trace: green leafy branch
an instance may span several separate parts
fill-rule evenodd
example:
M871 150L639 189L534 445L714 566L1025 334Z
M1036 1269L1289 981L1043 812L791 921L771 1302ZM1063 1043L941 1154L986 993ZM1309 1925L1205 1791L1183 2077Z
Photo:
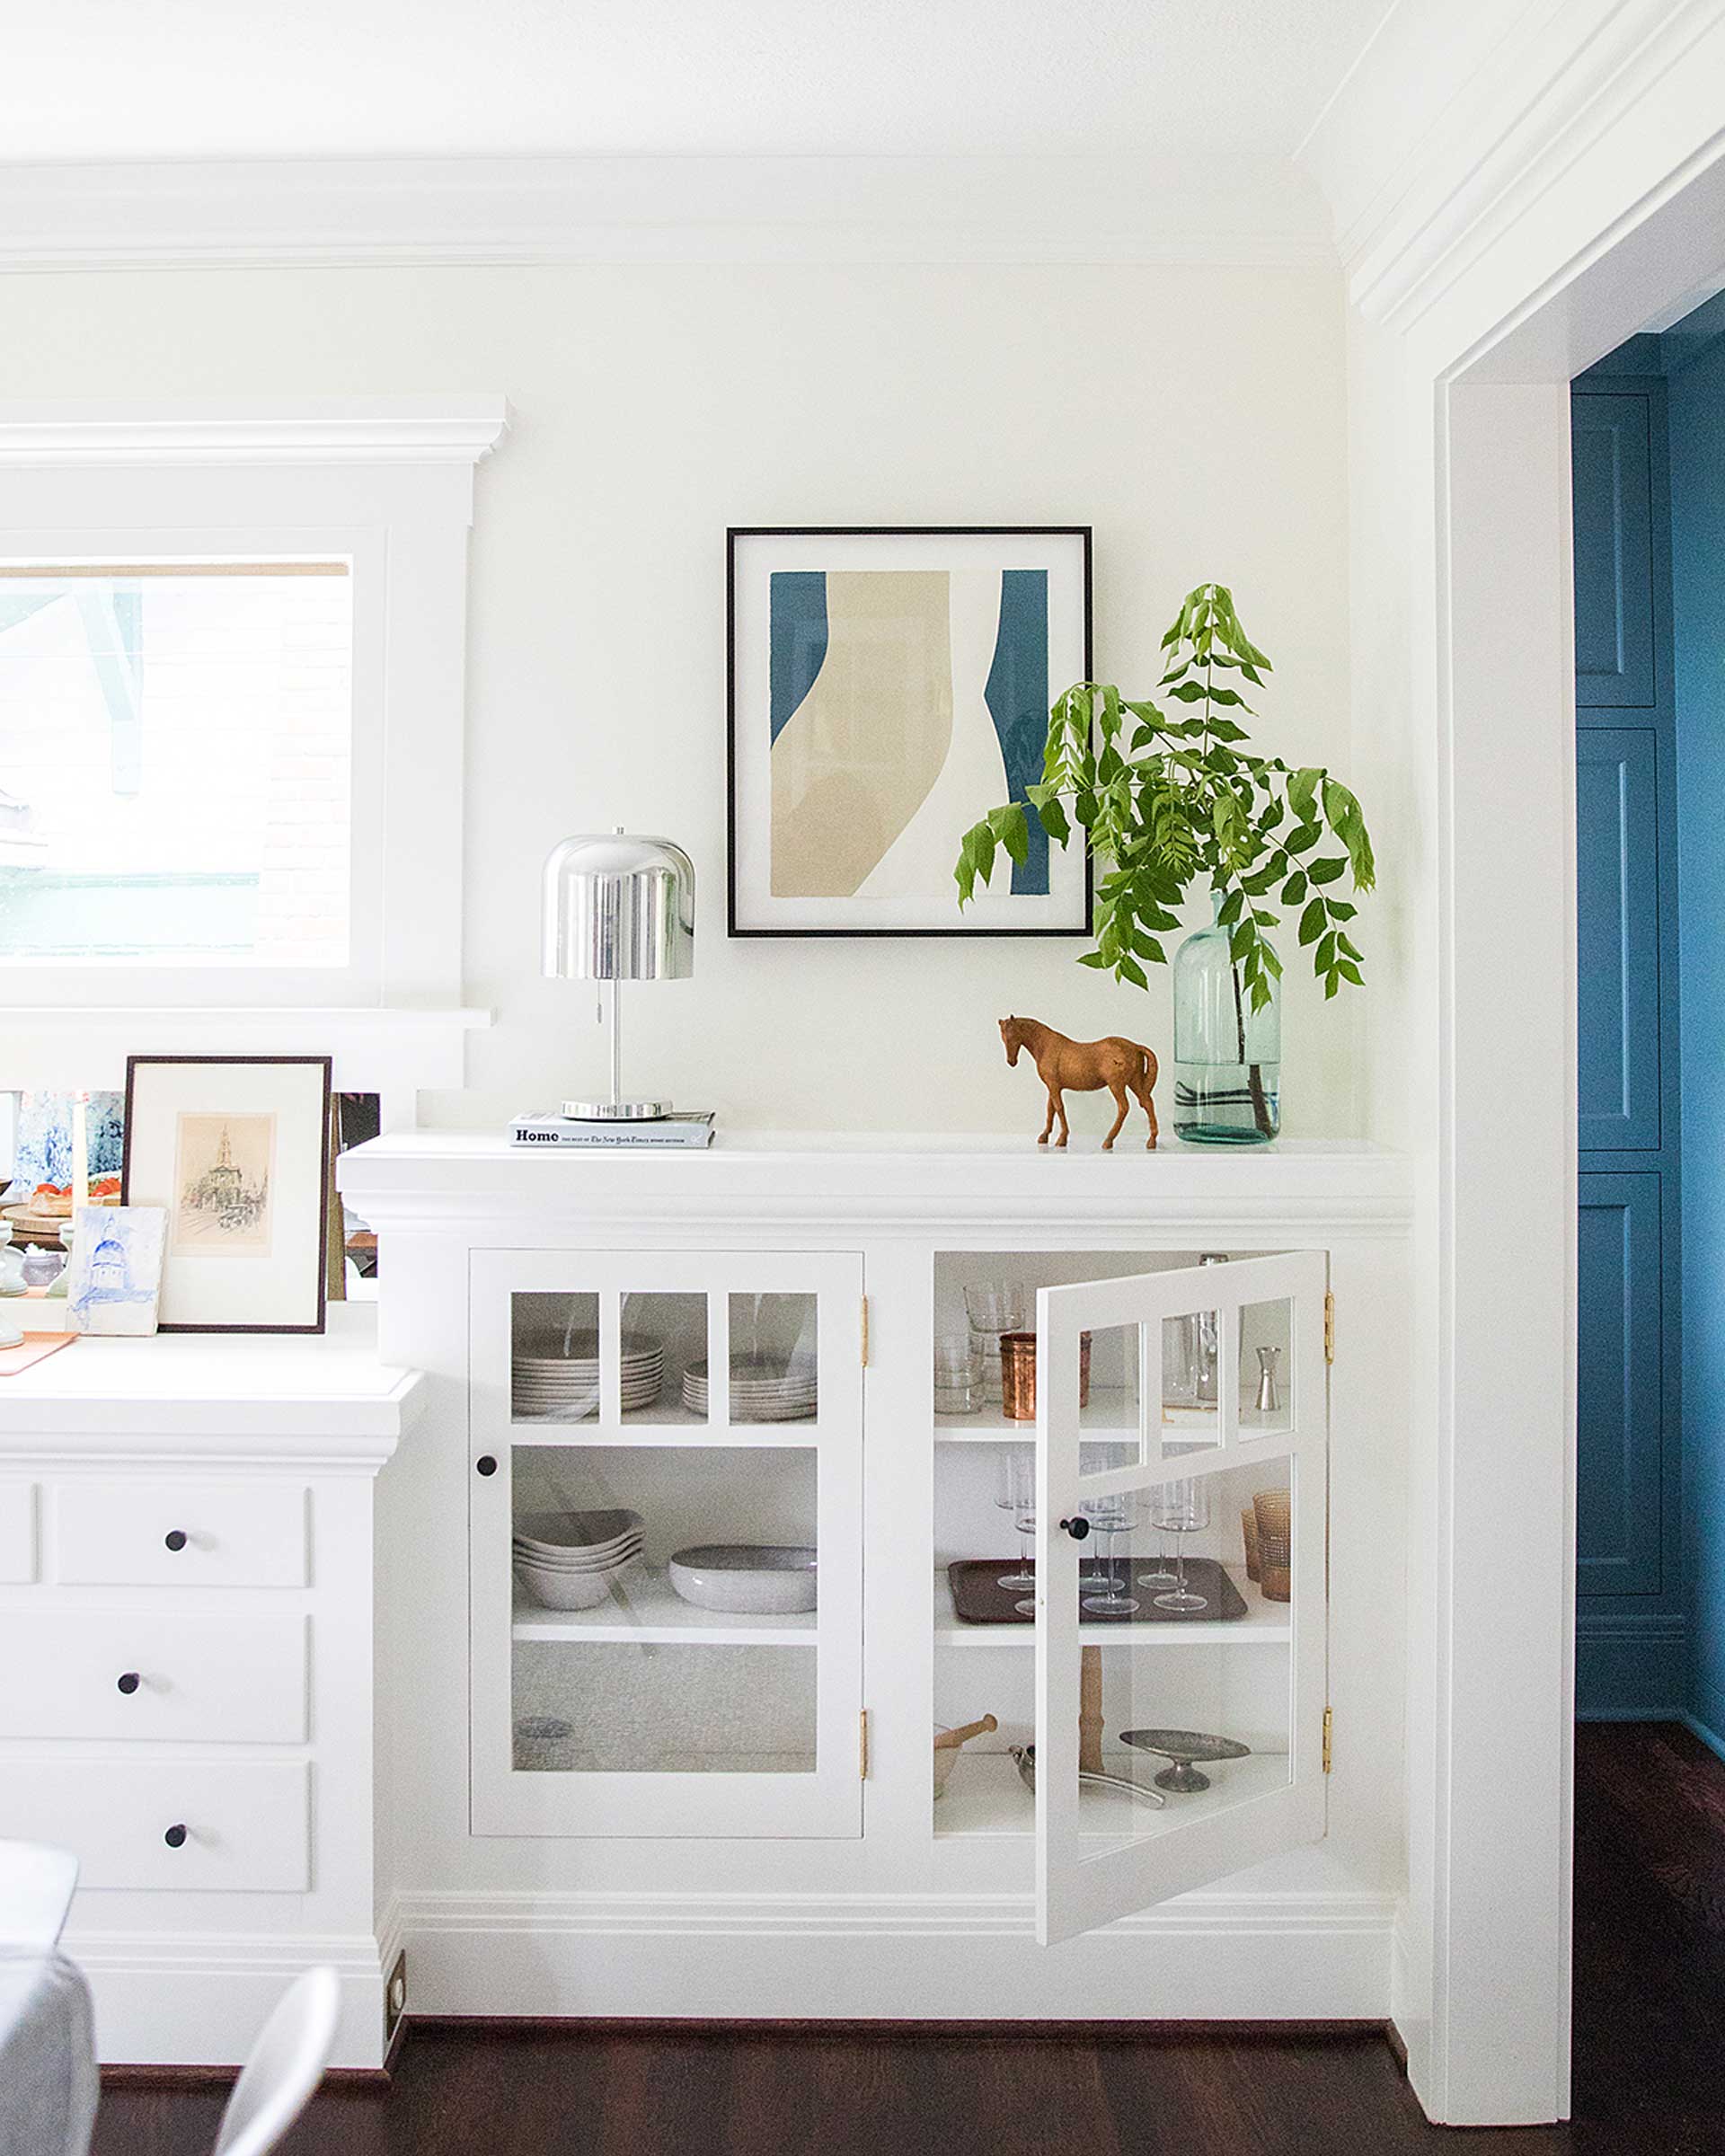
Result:
M1373 889L1376 863L1357 797L1324 767L1298 767L1253 753L1238 716L1253 716L1242 687L1261 688L1271 662L1243 633L1228 588L1208 582L1190 592L1161 643L1167 663L1157 691L1170 707L1124 698L1115 685L1082 682L1066 690L1051 709L1041 781L1026 788L1026 799L994 808L963 835L955 872L961 905L987 885L1001 851L1020 865L1028 858L1027 807L1033 808L1050 839L1064 848L1082 827L1097 864L1096 944L1079 961L1146 988L1146 965L1168 963L1161 935L1180 926L1178 911L1195 879L1205 879L1218 901L1217 923L1228 929L1237 994L1261 1011L1283 969L1267 933L1281 924L1269 902L1298 914L1298 939L1331 998L1344 982L1363 986L1363 956L1347 932L1358 909L1333 889L1347 872L1357 895Z

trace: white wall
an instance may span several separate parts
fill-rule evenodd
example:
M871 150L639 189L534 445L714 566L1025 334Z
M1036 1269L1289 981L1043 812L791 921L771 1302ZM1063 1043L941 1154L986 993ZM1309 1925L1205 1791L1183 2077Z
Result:
M472 1046L469 1093L426 1100L436 1120L489 1121L599 1083L602 1055L586 991L537 976L536 879L544 851L565 832L619 822L674 835L692 851L702 882L697 978L632 996L628 1064L637 1080L752 1126L1034 1129L1039 1110L1033 1077L1004 1069L993 1021L1012 1008L1081 1036L1123 1030L1171 1056L1167 976L1146 998L1074 966L1078 943L831 941L731 943L724 940L724 529L728 523L1092 523L1095 528L1095 651L1099 671L1144 693L1154 680L1157 639L1187 586L1210 576L1232 582L1250 632L1278 664L1264 708L1265 745L1296 760L1348 762L1349 695L1342 325L1339 279L1321 270L700 266L110 272L0 281L0 398L501 390L517 426L479 475L470 655L465 1000L496 1009L497 1028ZM1344 1135L1358 1129L1358 1008L1322 1002L1289 952L1284 1113L1291 1135ZM1359 939L1371 959L1381 947L1370 908Z

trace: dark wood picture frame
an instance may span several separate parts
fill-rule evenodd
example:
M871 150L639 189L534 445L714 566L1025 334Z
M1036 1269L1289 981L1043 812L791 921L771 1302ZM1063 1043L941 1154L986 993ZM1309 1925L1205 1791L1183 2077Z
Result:
M737 804L738 763L736 562L738 542L765 538L866 538L1014 537L1078 539L1082 549L1084 678L1092 678L1092 527L1087 525L1011 526L729 526L726 533L727 890L727 932L738 939L871 938L1091 938L1093 933L1094 892L1093 862L1083 834L1075 826L1072 844L1083 846L1084 904L1083 923L1067 926L739 926L738 922ZM954 832L954 858L960 834Z
M323 1074L319 1169L318 1224L312 1261L316 1285L316 1314L314 1321L303 1323L230 1323L158 1322L158 1333L293 1335L323 1334L327 1325L327 1252L332 1164L332 1060L329 1056L160 1054L128 1056L122 1143L121 1204L130 1204L134 1139L135 1077L138 1067L172 1065L186 1067L228 1066L266 1067L292 1066L320 1069ZM172 1257L171 1244L164 1259L164 1280Z

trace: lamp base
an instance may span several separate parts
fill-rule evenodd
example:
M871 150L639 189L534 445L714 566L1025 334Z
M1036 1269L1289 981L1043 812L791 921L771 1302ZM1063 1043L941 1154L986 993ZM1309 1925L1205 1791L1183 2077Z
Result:
M662 1100L604 1101L588 1100L565 1100L562 1107L562 1116L568 1120L599 1122L632 1122L663 1120L672 1114L671 1102Z

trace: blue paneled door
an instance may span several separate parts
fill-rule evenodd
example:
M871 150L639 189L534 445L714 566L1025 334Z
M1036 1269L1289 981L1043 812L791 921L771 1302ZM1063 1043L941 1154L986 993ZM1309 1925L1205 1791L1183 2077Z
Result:
M1656 1595L1660 1592L1663 1512L1660 1178L1657 1173L1583 1173L1579 1177L1578 1262L1578 1591L1584 1595Z
M1649 709L1656 702L1654 574L1651 517L1650 399L1642 393L1577 393L1571 398L1577 704L1579 708Z
M1581 1714L1667 1713L1680 1692L1681 1553L1676 1518L1679 1504L1680 1183L1674 725L1666 387L1659 377L1603 373L1584 378L1572 393L1576 685L1579 1265L1576 1700Z
M1577 731L1579 1143L1582 1150L1652 1150L1660 1146L1660 953L1659 804L1656 734L1650 729L1588 727Z

